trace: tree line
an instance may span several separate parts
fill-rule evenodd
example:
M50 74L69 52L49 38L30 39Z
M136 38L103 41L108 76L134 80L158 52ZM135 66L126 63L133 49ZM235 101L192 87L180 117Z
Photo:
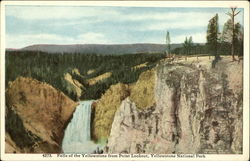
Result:
M235 23L235 16L236 16L241 12L236 10L238 9L236 8L231 8L230 12L226 13L226 14L230 16L230 17L224 24L222 32L220 32L218 23L219 19L218 13L208 21L207 32L206 38L207 42L205 44L201 44L195 43L193 41L192 36L188 37L185 38L184 42L181 47L171 50L171 53L179 55L196 55L198 54L213 55L217 58L219 58L219 55L232 55L232 60L235 61L235 55L242 56L243 56L243 45L244 31L243 27L239 22ZM169 42L168 40L166 49L168 50ZM169 37L169 33L167 31L167 37Z
M70 73L74 79L78 80L83 85L82 89L83 91L82 95L80 99L96 99L100 98L103 93L113 84L120 83L131 83L136 82L142 72L146 70L150 69L155 66L157 62L164 57L164 54L157 53L151 54L137 54L115 55L82 54L78 53L51 54L43 52L35 51L7 51L5 56L6 68L6 88L8 88L8 81L14 81L18 76L30 77L49 84L59 90L63 92L67 95L74 100L78 100L76 93L68 89L70 85L64 78L64 73ZM108 78L93 85L88 85L87 80L107 72L111 72L113 74ZM71 70L75 68L78 69L83 77L81 77L73 72ZM134 66L148 62L147 63L147 66L140 68L133 68ZM95 72L88 74L86 73L90 70L94 70Z

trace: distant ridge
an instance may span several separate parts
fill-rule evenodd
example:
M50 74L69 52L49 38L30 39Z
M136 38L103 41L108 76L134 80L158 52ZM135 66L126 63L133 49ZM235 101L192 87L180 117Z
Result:
M51 53L70 53L99 54L106 54L118 55L125 54L146 53L161 53L165 51L166 50L166 46L167 45L163 44L162 44L140 43L142 44L110 44L112 45L106 44L81 44L65 45L45 44L40 44L28 46L20 49L6 49L7 51L11 51L15 50L20 51L41 51ZM181 44L172 44L170 49L173 49L181 46Z

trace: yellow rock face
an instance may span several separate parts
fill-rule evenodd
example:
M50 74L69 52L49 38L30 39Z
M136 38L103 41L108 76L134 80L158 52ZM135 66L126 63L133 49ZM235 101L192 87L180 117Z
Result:
M121 102L129 95L128 87L129 86L124 84L120 83L119 84L113 85L105 93L101 98L101 99L96 102L94 113L94 118L92 126L92 137L96 140L103 138L107 138L109 136L112 124L116 110L120 107Z
M96 71L92 69L88 70L87 73L88 75L94 73Z
M69 73L67 73L64 75L64 79L69 83L70 83L72 88L71 89L67 89L74 92L74 94L75 92L78 98L80 97L82 93L82 89L81 89L83 86L81 83L74 79L72 77Z
M108 138L108 135L109 136L115 113L120 106L122 101L127 97L129 96L131 100L135 103L137 107L141 109L145 109L150 107L155 104L154 94L155 76L155 71L156 70L152 69L141 74L138 80L135 84L129 86L121 83L114 85L111 86L109 90L107 90L103 96L102 95L101 99L96 102L93 115L94 119L92 125L92 137L96 140L98 140L104 138Z
M146 67L148 62L145 63L141 64L140 64L133 67L131 68L134 69L139 69L145 67Z
M110 77L112 74L111 72L107 72L105 73L100 75L96 77L89 79L88 82L89 85L93 85L97 83L99 81L101 81Z
M141 74L138 80L131 88L130 100L136 104L136 108L137 107L140 109L144 109L153 106L155 103L154 93L155 79L155 69L151 69Z
M72 73L75 74L80 75L78 76L82 76L77 68L73 68L75 69L72 69Z
M42 151L52 152L56 152L60 149L60 145L63 137L64 129L73 113L77 104L61 92L58 91L52 87L52 86L30 78L19 77L11 83L11 86L7 89L6 94L6 101L8 111L12 111L17 114L12 116L16 116L20 118L24 127L25 131L29 131L41 139L36 147L43 149ZM15 118L8 118L5 120L11 119L16 120ZM52 147L58 147L55 149ZM50 148L45 149L49 146Z

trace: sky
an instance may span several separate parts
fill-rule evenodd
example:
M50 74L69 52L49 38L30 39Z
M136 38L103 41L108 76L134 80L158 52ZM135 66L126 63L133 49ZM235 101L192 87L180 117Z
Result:
M6 48L21 48L29 45L38 44L120 44L143 43L156 43L165 44L166 32L169 31L170 35L171 43L183 43L186 37L192 36L194 43L206 43L206 33L208 22L217 12L219 16L219 30L222 31L223 25L230 17L224 13L229 12L229 8L194 8L160 7L121 7L79 6L16 6L10 5L6 7L5 13L6 19L5 23L6 27ZM236 22L243 24L243 9L237 9L241 11L236 17Z

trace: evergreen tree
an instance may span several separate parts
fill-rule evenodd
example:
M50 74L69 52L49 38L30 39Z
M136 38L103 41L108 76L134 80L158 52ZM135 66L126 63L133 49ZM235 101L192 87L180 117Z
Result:
M171 51L171 43L169 31L167 31L166 38L166 46L167 50L166 48L166 53L169 55Z
M232 35L233 37L232 30L232 22L230 18L225 24L224 24L222 33L221 42L225 42L230 43L232 42Z
M72 90L72 86L66 81L64 77L65 73L71 74L73 79L74 79L81 83L83 86L82 90L84 91L81 97L83 99L96 99L100 98L103 93L113 84L122 83L133 83L137 81L141 73L148 69L153 68L156 64L156 62L163 58L166 55L157 53L151 54L138 54L116 55L102 55L90 54L68 53L60 54L62 53L49 54L49 53L29 51L6 51L6 77L5 82L7 89L10 81L14 81L18 76L30 77L49 84L58 89L74 100L78 100L76 93ZM96 77L106 72L110 72L113 74L110 77L97 83L93 85L88 85L88 80ZM135 69L134 66L145 63L147 62L147 67L144 67ZM71 70L77 68L82 75L75 74ZM89 74L86 73L90 70L94 70L96 72Z
M188 45L189 47L188 42L188 38L186 36L184 43L183 42L183 47L185 52L185 56L186 55L190 54L188 52Z
M236 24L235 25L235 31L234 29L235 33L235 50L238 55L239 56L243 56L243 43L244 37L244 33L243 29L244 30L242 25L238 23Z
M232 26L233 24L231 19L229 19L224 25L221 40L222 45L221 43L222 48L228 52L230 52L230 51L224 48L227 47L230 45L232 47L232 42L234 42L234 48L233 46L234 53L233 55L235 55L236 52L239 55L243 55L243 26L238 23L234 25L234 35L233 32L233 28ZM233 58L231 59L235 60L234 56L232 56ZM231 49L231 53L232 55L232 48Z
M192 53L193 45L194 47L192 37L191 35L188 39L186 36L184 43L183 42L183 47L185 51L186 56L187 55L190 55Z
M218 14L216 14L213 18L209 20L209 22L207 30L207 37L206 35L207 41L207 45L210 51L210 54L214 55L216 60L217 59L219 58L218 50L219 36L219 31L218 18Z
M193 45L194 47L193 43L192 36L190 36L188 40L188 47L189 53L190 55L192 53Z

